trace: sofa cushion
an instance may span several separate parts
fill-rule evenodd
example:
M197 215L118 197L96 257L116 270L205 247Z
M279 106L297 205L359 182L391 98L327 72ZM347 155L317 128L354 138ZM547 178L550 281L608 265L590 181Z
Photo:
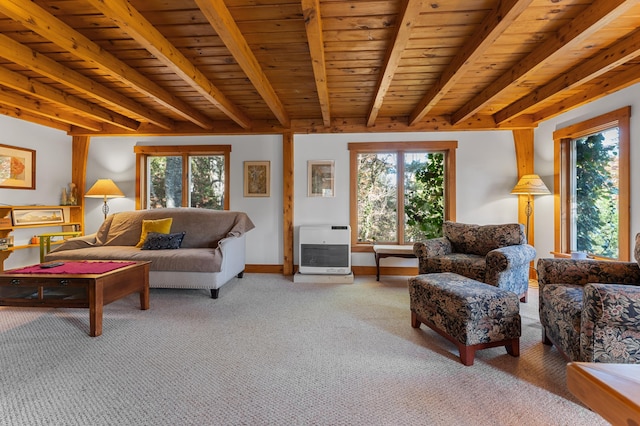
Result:
M141 232L140 239L136 245L136 247L142 247L147 237L148 233L152 232L164 234L169 234L171 230L171 227L173 219L171 218L162 218L164 219L150 220L142 220L142 228Z
M200 272L220 272L222 263L222 253L220 249L204 248L181 248L177 250L142 250L133 246L95 246L87 248L47 253L46 261L65 260L78 260L95 259L106 260L151 261L150 271L177 271Z
M485 257L471 254L453 253L452 254L430 258L427 260L429 273L435 273L444 271L453 273L475 280L483 282L485 277L486 265Z
M499 248L514 245L526 244L526 239L523 225L517 223L493 225L478 225L446 221L443 225L443 235L449 239L453 248L453 252L473 254L484 256L490 251Z
M143 250L151 250L174 249L179 249L185 236L185 232L165 234L163 233L149 232L141 248Z

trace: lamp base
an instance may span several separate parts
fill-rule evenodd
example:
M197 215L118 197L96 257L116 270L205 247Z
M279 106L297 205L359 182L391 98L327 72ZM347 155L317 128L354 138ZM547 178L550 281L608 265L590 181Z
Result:
M104 203L102 209L102 211L104 215L104 219L106 219L109 211L109 208L106 200L105 198Z

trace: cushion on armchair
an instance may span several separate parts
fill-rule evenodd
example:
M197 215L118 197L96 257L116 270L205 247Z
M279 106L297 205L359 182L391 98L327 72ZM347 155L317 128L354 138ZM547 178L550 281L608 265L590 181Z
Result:
M514 245L520 245L526 243L522 225L517 223L493 225L478 225L459 223L449 221L445 221L443 225L443 235L450 240L453 248L453 252L473 254L484 256L490 251L499 248Z

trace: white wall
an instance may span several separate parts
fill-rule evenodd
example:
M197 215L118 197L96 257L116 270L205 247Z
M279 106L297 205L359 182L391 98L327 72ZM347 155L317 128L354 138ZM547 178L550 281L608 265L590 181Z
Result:
M135 209L135 175L136 171L134 145L231 145L230 164L230 210L245 211L257 227L247 234L247 263L273 265L282 264L283 258L282 230L283 214L282 181L282 137L278 135L256 136L127 137L94 137L91 141L87 166L87 189L99 178L111 178L125 194L126 198L109 200L110 213ZM271 197L243 197L243 161L270 161L271 181ZM95 232L103 221L102 207L103 201L99 199L86 199L85 227L87 233Z
M294 207L295 245L297 241L297 230L300 225L320 223L349 223L349 153L346 145L351 142L424 141L457 140L457 221L482 224L517 221L517 197L510 194L517 176L513 139L510 131L468 132L445 132L361 134L330 134L296 135L294 139L295 182L294 191ZM135 203L135 158L133 147L137 144L228 144L232 145L230 209L247 212L256 225L256 229L248 233L247 264L281 265L283 261L282 220L282 140L280 135L259 136L165 137L91 138L87 169L87 190L99 177L112 178L126 194L126 198L109 200L111 212L134 209ZM0 143L37 150L36 190L0 189L0 204L58 204L62 188L71 181L71 138L62 132L5 116L0 116ZM544 122L535 130L535 169L552 191L553 179L553 130L629 105L632 106L631 131L631 238L640 231L640 200L637 183L640 179L640 120L635 112L640 106L640 84ZM335 160L336 194L333 198L307 197L307 160ZM548 257L553 247L553 196L540 196L535 198L535 240L538 257ZM271 161L271 197L243 198L243 161ZM102 221L102 200L86 198L86 233L94 232ZM38 262L38 250L30 249L14 252L5 263L6 269ZM355 253L352 264L360 266L375 265L371 254ZM385 259L385 265L404 266L413 260Z
M60 131L3 115L0 115L0 144L32 149L36 150L36 175L35 190L14 189L0 188L0 203L4 205L60 205L62 191L71 181L71 137ZM4 263L6 269L39 262L39 249L33 248L15 251ZM13 232L15 245L27 244L34 232L27 229ZM55 232L59 227L54 229L38 228L37 232Z
M294 247L297 247L297 234L300 225L317 224L349 224L349 159L348 142L430 141L459 141L456 154L457 202L457 221L483 224L517 221L517 197L509 193L517 181L517 172L515 164L515 151L511 131L494 131L489 132L433 132L362 134L326 134L296 135L294 141L295 182ZM308 160L335 160L335 197L307 197L307 164ZM372 253L353 253L352 260L353 266L374 266L375 262ZM385 265L406 266L415 265L417 261L391 258L384 261ZM298 256L296 251L293 262L297 263Z
M568 126L612 111L627 106L631 106L630 135L630 152L631 156L630 177L631 210L630 215L630 228L631 252L633 253L635 235L640 232L640 117L638 113L640 109L640 83L622 91L609 95L589 104L568 112L543 123L535 130L535 172L540 175L549 189L553 193L553 151L554 147L553 132L557 130ZM538 257L551 257L550 253L554 248L554 201L553 196L537 196L535 200L535 241Z

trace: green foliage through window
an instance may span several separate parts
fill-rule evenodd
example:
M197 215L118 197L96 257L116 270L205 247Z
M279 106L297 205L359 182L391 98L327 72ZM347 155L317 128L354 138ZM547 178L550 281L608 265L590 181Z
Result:
M187 180L189 195L188 206L193 207L220 210L224 209L225 173L225 163L223 155L194 155L188 157L188 169ZM183 156L148 156L149 183L148 208L177 207L182 206L183 190Z
M444 153L429 153L426 162L414 161L405 168L408 175L405 180L406 184L405 208L406 220L405 241L417 241L442 236L442 227L444 219Z
M608 131L597 133L584 138L580 138L572 140L575 153L575 212L572 218L572 226L575 226L575 250L582 251L605 257L618 258L618 186L618 127Z
M440 152L373 152L357 154L357 237L359 242L386 243L395 243L404 244L442 235L442 225L444 218L445 153ZM399 221L402 221L402 230L399 229Z

